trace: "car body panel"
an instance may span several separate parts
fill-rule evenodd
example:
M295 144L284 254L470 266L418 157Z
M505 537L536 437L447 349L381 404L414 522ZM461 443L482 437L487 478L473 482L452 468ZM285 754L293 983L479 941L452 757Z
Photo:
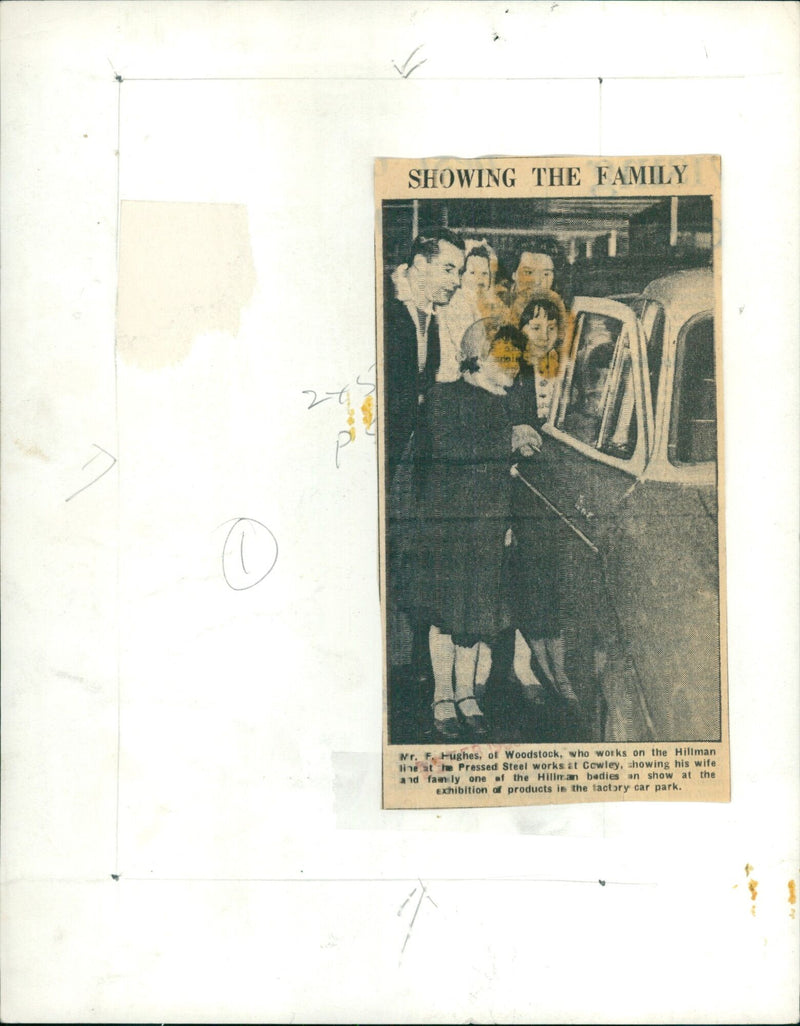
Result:
M652 282L639 297L661 304L664 314L657 389L648 372L648 349L653 360L655 344L631 307L635 300L576 298L573 307L575 333L543 434L542 454L519 465L520 474L529 487L530 502L558 547L562 565L562 608L569 669L586 702L597 688L608 711L604 723L587 727L587 736L618 740L719 740L721 733L720 671L720 618L716 462L680 463L675 460L673 405L677 403L676 368L687 326L713 315L711 271L685 271ZM581 392L572 379L582 358L586 368L593 343L580 341L581 317L603 318L603 326L621 327L615 346L630 362L638 429L635 446L623 460L579 439L564 428ZM606 377L602 423L606 424L613 391L613 372ZM602 445L603 427L599 429L596 446ZM696 421L701 440L704 422Z
M617 618L647 706L657 740L718 740L720 736L720 688L719 609L716 517L700 489L693 486L643 481L625 498L603 551L606 588L613 598Z

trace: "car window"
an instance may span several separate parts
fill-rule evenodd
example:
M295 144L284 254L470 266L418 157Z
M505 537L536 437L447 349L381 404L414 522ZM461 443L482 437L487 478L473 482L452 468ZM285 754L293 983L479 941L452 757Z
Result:
M689 322L679 337L676 358L676 368L668 452L670 461L675 464L694 464L716 460L716 395L713 317L709 314L703 314Z
M596 313L582 312L579 317L572 360L569 366L555 425L578 440L616 458L630 459L635 451L637 439L637 418L629 332L623 321L612 316Z

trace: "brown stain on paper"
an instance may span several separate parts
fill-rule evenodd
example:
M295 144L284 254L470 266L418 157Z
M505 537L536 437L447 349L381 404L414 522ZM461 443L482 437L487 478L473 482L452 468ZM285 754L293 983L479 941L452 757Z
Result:
M793 878L788 881L788 892L789 890L788 900L790 907L790 916L793 920L796 916L797 893L796 882Z
M247 208L240 204L124 201L121 207L119 273L117 315L117 354L126 363L144 369L158 369L180 363L190 352L196 336L217 331L237 336L242 309L252 297L256 280L249 234Z
M14 443L22 453L28 456L45 462L49 462L50 458L41 448L34 444L29 445L14 437Z

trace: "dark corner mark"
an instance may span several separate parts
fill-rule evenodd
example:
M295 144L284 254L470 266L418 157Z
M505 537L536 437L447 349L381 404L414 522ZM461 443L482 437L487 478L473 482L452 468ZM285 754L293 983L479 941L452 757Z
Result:
M606 885L606 881L601 879L597 881L600 885L604 887Z
M123 82L123 78L120 74L115 74L115 78L118 83L122 83Z
M113 873L111 874L110 874L112 879L117 882L120 880L120 874L117 874Z

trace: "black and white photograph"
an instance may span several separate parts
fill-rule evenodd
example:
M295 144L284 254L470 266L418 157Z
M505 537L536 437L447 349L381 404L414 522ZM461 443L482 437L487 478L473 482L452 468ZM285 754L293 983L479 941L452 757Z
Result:
M714 158L671 157L549 163L538 159L429 164L407 170L409 198L381 201L383 301L383 487L387 744L392 745L686 742L689 756L723 740L718 380L721 345L715 321L715 265L718 210L712 192L684 191L702 159L719 174ZM533 195L517 197L523 165ZM483 195L452 196L461 187Z

